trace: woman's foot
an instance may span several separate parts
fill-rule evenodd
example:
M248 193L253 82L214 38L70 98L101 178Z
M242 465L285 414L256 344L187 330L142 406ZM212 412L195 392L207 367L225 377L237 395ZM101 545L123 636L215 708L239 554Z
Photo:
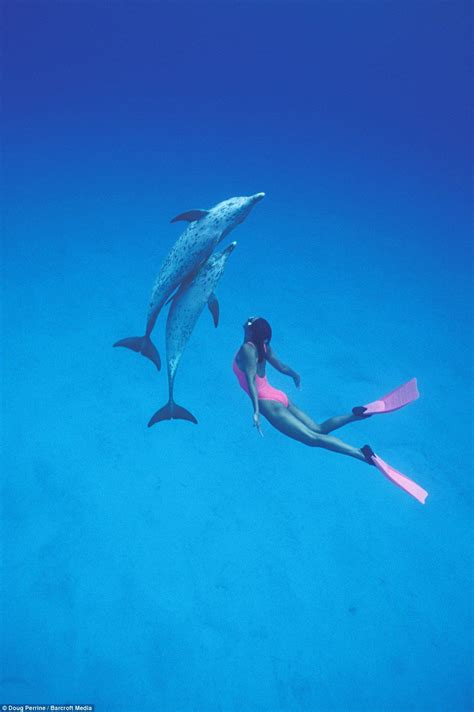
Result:
M368 407L364 406L357 406L352 408L352 412L356 417L361 418L367 418L371 417L372 414L364 414Z
M366 461L369 465L375 466L375 464L373 461L373 457L375 457L375 453L374 452L370 446L366 444L361 449L361 451Z

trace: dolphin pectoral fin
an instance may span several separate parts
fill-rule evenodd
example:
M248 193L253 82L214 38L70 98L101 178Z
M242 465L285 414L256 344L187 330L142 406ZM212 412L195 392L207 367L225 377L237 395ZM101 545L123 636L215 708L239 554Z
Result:
M164 420L183 419L197 424L198 422L194 416L189 411L170 400L168 403L154 414L148 423L148 427L152 426L156 423Z
M219 304L217 299L214 293L212 293L208 300L208 307L213 319L214 325L216 327L218 326L219 318Z
M187 221L192 222L201 219L207 215L210 212L206 210L191 210L178 215L170 221L171 223L179 221Z
M160 371L161 367L161 358L156 348L149 337L146 335L142 337L128 337L113 344L114 347L123 347L128 348L136 352L141 354L151 360Z

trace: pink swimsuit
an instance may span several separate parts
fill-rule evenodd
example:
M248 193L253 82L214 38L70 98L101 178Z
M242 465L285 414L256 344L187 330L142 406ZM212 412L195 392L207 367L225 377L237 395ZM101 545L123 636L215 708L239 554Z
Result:
M289 402L287 395L283 392L271 386L268 381L266 376L262 377L255 375L255 381L258 398L261 399L276 401L281 403L288 408ZM250 395L246 376L244 372L239 368L235 356L232 366L239 383L243 390ZM247 342L252 344L256 348L252 342Z

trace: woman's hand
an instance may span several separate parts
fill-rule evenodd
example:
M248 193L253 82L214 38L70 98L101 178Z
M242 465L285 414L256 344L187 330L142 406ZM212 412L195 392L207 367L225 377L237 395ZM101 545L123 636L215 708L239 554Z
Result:
M300 375L295 372L292 377L293 377L294 382L297 389L300 390L300 387L301 379Z
M261 429L260 422L260 418L259 413L254 413L253 418L253 423L254 427L256 427L260 435L263 437L264 435Z

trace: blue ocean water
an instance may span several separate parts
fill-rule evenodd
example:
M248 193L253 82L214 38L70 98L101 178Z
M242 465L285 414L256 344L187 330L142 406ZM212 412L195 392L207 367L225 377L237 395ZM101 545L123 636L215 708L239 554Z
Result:
M459 1L171 2L2 1L2 72L2 443L1 703L94 703L98 712L467 712L472 709L472 197L471 4ZM174 420L146 428L149 417L167 401L166 373L131 352L111 348L117 339L142 333L151 286L164 256L185 226L169 219L190 208L208 208L227 197L263 192L267 196L228 238L238 242L218 289L222 321L216 331L206 311L197 324L176 379L176 401L196 414L199 425ZM401 411L347 426L336 434L356 446L369 442L378 454L430 491L425 507L360 462L289 440L263 422L264 439L253 430L251 404L235 382L230 363L242 339L242 321L256 313L272 322L274 351L302 375L301 393L278 372L269 379L319 421L376 398L416 375L421 399ZM164 356L164 313L154 331L154 341Z

